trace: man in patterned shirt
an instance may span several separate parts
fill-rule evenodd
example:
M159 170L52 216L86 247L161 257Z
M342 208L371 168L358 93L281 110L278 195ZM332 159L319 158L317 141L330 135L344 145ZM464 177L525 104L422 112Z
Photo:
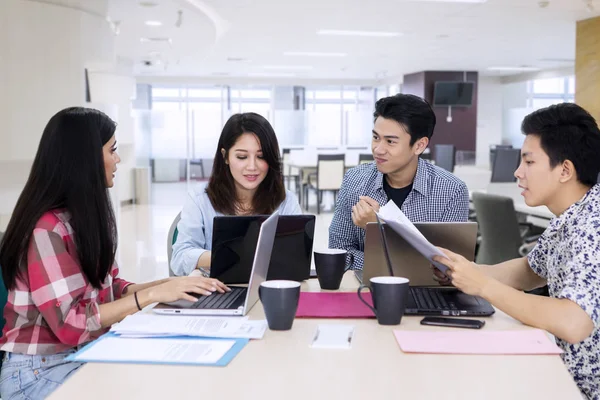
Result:
M329 231L329 248L347 249L346 268L362 270L364 259L364 247L365 229L367 222L376 222L375 213L382 206L392 199L412 222L467 222L469 206L469 197L466 185L452 174L423 160L419 156L427 148L436 123L436 117L431 107L425 100L413 95L399 94L381 99L376 103L374 115L375 120L372 135L372 151L375 162L358 166L352 169L345 175L339 194L333 219Z
M594 118L579 106L571 103L564 103L536 111L525 118L521 127L526 136L522 149L522 162L515 173L526 204L530 206L545 205L556 215L530 254L526 257L491 266L476 265L453 253L445 251L450 260L441 257L437 260L450 268L448 273L452 283L466 293L481 296L512 317L528 325L546 330L555 336L558 344L564 351L563 360L584 396L590 399L600 399L600 185L596 184L600 170L600 131ZM550 298L523 293L524 292L548 284ZM440 280L449 283L439 271L434 271Z

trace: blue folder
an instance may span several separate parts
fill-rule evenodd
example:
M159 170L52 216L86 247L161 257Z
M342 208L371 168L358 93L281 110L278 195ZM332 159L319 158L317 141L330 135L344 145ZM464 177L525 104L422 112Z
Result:
M235 341L235 343L224 356L215 363L185 362L173 360L158 361L136 360L134 359L125 361L123 360L101 360L85 359L85 352L106 338L119 338L119 335L109 332L96 340L88 344L81 349L66 358L67 361L80 362L111 363L146 364L184 365L207 366L227 366L231 361L244 347L249 341L249 339L243 338L217 338L180 336L176 337L156 337L151 339L166 340L178 339L187 340L220 340ZM129 340L125 338L121 340Z

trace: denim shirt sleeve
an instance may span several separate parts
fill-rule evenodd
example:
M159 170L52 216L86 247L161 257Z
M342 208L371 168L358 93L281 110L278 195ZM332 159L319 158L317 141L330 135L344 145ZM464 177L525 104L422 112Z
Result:
M286 190L286 197L280 207L280 215L299 215L303 214L303 213L296 196L292 191Z
M171 262L171 268L174 274L178 276L189 275L196 267L199 258L204 252L209 251L206 241L205 230L205 219L209 211L203 209L202 193L199 191L189 192L181 214L181 219L177 226L178 232L177 241L173 246L173 250Z

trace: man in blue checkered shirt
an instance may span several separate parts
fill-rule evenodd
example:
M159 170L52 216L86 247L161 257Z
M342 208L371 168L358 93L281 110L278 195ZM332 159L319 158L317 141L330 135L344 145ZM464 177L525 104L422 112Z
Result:
M374 115L375 120L372 135L372 151L375 162L354 167L346 173L339 194L335 209L335 213L329 231L329 248L347 249L346 268L362 270L364 259L364 249L365 229L367 222L376 222L375 212L392 199L412 222L467 222L469 207L469 194L465 183L447 171L425 161L418 156L427 148L436 123L436 118L431 106L424 100L414 95L398 94L393 96L381 99L376 103Z

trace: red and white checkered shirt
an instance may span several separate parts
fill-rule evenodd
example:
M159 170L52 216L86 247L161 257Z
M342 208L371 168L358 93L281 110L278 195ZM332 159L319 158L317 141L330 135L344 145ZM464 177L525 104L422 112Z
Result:
M83 273L79 262L73 237L73 230L69 222L70 214L63 210L54 210L44 214L35 226L29 246L27 271L16 282L16 288L8 292L8 300L4 310L6 322L0 342L0 349L4 351L25 354L53 354L64 351L97 338L108 330L101 328L99 310L99 305L110 302L121 297L125 289L130 283L118 277L118 268L115 263L99 291L90 284Z

